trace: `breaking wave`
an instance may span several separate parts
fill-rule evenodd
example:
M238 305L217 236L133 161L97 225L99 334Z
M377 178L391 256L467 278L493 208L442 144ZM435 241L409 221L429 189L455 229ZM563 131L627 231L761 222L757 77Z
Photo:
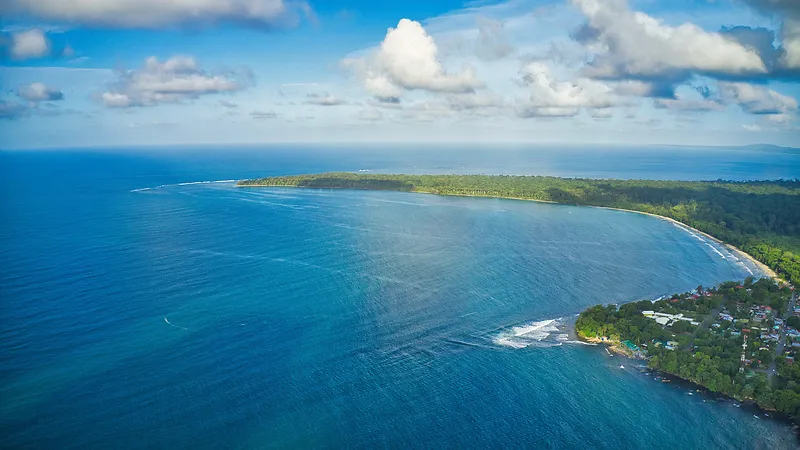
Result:
M527 323L523 325L513 327L500 333L493 338L492 342L497 345L519 349L529 347L547 347L558 346L570 341L569 335L566 330L562 318Z
M698 240L704 244L714 252L724 259L735 262L739 266L748 272L750 275L754 276L755 274L751 268L743 261L723 246L720 245L715 242L709 242L709 240L699 235L689 228L672 222L672 225L684 231L694 238Z

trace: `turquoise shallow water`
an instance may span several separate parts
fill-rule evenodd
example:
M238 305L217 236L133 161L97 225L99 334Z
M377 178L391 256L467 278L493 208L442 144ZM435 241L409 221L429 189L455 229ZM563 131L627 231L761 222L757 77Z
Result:
M572 316L588 305L648 298L749 275L749 269L726 252L664 221L624 212L504 200L437 197L407 193L234 188L231 183L178 184L259 174L344 169L343 163L262 154L249 166L244 157L225 164L204 155L2 154L4 172L0 240L2 303L0 410L4 446L44 448L286 448L395 447L690 448L794 448L797 443L787 424L754 418L751 412L656 381L597 348L566 342L543 321ZM516 336L525 327L534 334Z

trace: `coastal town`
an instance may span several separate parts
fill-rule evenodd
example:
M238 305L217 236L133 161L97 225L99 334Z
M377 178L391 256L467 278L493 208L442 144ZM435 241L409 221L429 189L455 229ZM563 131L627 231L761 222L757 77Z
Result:
M645 300L622 305L595 306L584 311L576 322L576 330L580 339L609 344L609 350L634 358L647 360L650 369L673 375L735 399L757 403L762 409L784 413L797 421L800 416L800 362L796 362L800 348L800 306L794 286L789 283L766 278L758 279L749 278L741 282L727 282L711 288L698 287L692 291L650 301Z

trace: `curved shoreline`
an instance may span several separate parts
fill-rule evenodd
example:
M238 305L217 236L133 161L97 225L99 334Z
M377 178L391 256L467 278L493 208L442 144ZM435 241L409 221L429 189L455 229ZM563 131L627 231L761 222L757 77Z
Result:
M775 279L779 279L777 273L766 265L748 253L709 234L699 230L675 219L668 217L646 212L621 208L590 205L576 205L551 201L526 198L483 195L459 194L444 194L437 192L414 189L410 191L402 191L390 190L394 192L404 192L456 197L465 197L488 198L511 200L530 201L532 202L570 206L597 208L645 215L673 223L679 226L701 235L723 246L739 257L750 262L769 278ZM338 189L336 188L319 188L299 186L273 185L238 185L237 183L236 187L274 187L310 189ZM373 190L371 189L359 189L362 190Z
M675 219L668 217L646 212L621 208L590 205L581 205L562 203L551 201L514 197L489 196L483 195L453 194L443 194L429 191L413 190L412 193L419 193L446 196L489 198L528 201L550 204L569 206L597 208L644 215L673 223L679 226L697 233L725 247L733 253L740 257L749 261L754 265L768 277L774 279L780 279L775 271L751 255L738 248L719 239L705 232L699 230Z
M719 239L705 232L701 231L675 219L668 217L640 211L609 207L585 205L590 207L606 209L632 213L642 214L670 222L699 234L723 246L738 256L749 261L754 265L768 277L774 279L779 279L778 275L770 268L763 263L759 261L751 255L738 248Z

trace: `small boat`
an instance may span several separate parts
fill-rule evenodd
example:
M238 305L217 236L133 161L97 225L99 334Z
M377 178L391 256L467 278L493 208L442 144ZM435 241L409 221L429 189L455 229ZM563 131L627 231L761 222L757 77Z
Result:
M767 417L769 417L771 416L767 413L765 413L763 414Z
M620 369L624 369L625 368L624 365L620 365L619 367Z
M608 355L609 356L613 356L612 354L607 347L605 349Z
M753 415L754 418L759 419L760 419L760 417L756 415Z
M734 404L735 407L740 408L741 405L739 404Z
M688 395L694 395L694 393L690 392L688 392Z

